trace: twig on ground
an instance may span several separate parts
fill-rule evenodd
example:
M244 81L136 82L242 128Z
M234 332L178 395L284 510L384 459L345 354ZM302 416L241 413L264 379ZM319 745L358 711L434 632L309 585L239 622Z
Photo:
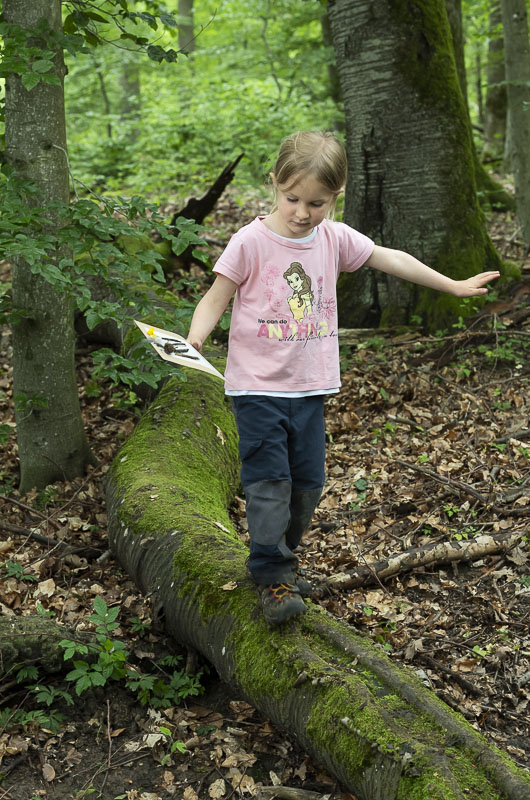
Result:
M483 694L483 689L479 686L470 682L458 673L436 660L426 653L418 651L416 655L418 659L423 661L432 669L436 671L440 671L449 676L467 692L479 696Z
M503 516L523 516L529 513L529 506L517 508L505 508L496 504L468 484L460 481L442 476L434 471L396 458L394 462L407 468L425 475L449 487L458 493L464 492L474 497L488 509L493 511L497 514Z

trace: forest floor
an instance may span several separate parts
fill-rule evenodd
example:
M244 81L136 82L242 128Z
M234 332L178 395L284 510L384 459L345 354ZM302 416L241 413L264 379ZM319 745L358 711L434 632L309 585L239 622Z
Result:
M529 560L530 476L530 329L529 324L530 266L503 215L491 218L490 231L498 250L522 266L522 278L472 320L435 338L416 333L403 336L378 333L342 349L343 389L327 402L328 476L324 494L299 556L315 582L325 580L318 603L381 645L391 658L417 672L440 697L522 766L530 769L530 564ZM0 800L103 798L107 800L199 800L259 797L283 796L356 800L290 739L239 697L234 697L203 664L204 692L168 709L149 709L116 681L77 696L63 674L40 684L71 692L74 706L59 698L48 708L27 685L8 680L0 688ZM7 616L39 613L78 630L94 629L90 619L97 597L120 611L113 637L126 643L130 663L154 675L162 653L186 657L157 627L150 598L144 598L107 552L104 477L122 442L131 434L137 418L106 386L97 398L85 395L91 369L90 347L78 350L79 387L88 438L99 464L81 479L22 496L16 491L18 466L14 438L7 444L1 466L0 609ZM465 561L437 562L398 572L394 577L379 579L373 564L416 547L425 553L432 544L465 548L487 533L492 539L506 533L518 535L509 547ZM3 329L0 368L0 422L13 424L9 330ZM235 204L224 198L209 227L216 249L241 222ZM372 565L368 584L351 588L333 588L332 576L350 573L366 564ZM243 499L236 496L231 513L242 540L246 540ZM53 708L65 715L61 725L54 725ZM184 742L186 750L170 752L175 741ZM289 796L283 787L300 790Z

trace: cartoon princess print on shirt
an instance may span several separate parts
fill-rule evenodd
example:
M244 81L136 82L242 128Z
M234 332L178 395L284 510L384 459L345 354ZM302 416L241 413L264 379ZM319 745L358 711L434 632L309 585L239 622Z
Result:
M292 262L288 270L284 272L283 276L287 282L293 293L287 300L295 321L300 321L312 313L312 305L314 298L314 294L311 289L312 282L310 277L306 274L302 266L299 262Z

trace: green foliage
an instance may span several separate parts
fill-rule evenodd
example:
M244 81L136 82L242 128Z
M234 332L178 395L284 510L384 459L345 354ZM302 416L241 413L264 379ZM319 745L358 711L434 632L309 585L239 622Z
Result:
M10 25L4 21L0 21L0 39L2 43L0 53L0 77L4 78L14 73L18 74L25 89L29 91L41 82L56 85L60 84L60 79L54 72L54 65L53 60L57 43L47 21L43 19L31 33L16 25Z
M0 444L6 444L8 441L10 436L13 432L13 428L10 425L2 423L0 426Z
M54 72L53 58L59 48L74 56L88 54L92 49L110 41L122 47L126 44L136 50L145 52L148 58L158 63L163 61L172 62L177 60L178 54L173 48L161 46L160 33L166 28L177 28L178 22L172 14L153 9L154 13L131 11L129 0L110 0L97 8L84 0L67 0L63 5L63 33L51 30L47 19L42 19L32 31L0 21L0 36L3 41L0 78L15 73L19 75L25 88L30 91L40 82L60 85L60 79ZM156 42L146 33L149 29L157 33Z
M317 0L248 0L244 3L208 0L195 8L196 49L187 59L179 59L178 65L135 59L117 48L102 48L68 61L69 73L66 83L70 158L73 170L85 183L99 183L111 191L122 191L124 186L133 191L166 197L168 190L179 195L196 194L212 182L226 164L242 151L246 154L236 173L236 185L260 184L269 171L280 140L295 129L333 127L338 111L328 92L327 66L333 55L323 44L320 19L325 7ZM132 72L139 86L137 115L124 110L123 76ZM175 29L166 28L157 41L165 48L172 46Z
M3 571L8 578L12 577L21 582L37 582L37 577L25 572L25 568L18 562L11 559L4 561L0 566L0 571Z
M354 486L357 491L357 499L350 504L350 510L354 512L358 511L362 508L366 501L367 496L367 492L369 485L367 481L361 478L354 482Z
M58 733L66 717L54 709L47 710L37 709L26 711L22 709L14 709L7 707L0 710L0 730L11 729L19 726L23 728L40 728L52 731L52 733Z
M180 657L170 656L160 659L155 673L144 673L128 664L130 655L123 642L115 638L114 633L119 625L120 606L108 607L102 598L96 597L93 604L94 610L89 619L95 625L95 642L85 643L68 639L63 640L60 645L64 650L64 661L73 661L73 669L69 671L65 678L74 688L78 696L90 688L107 686L111 681L121 681L126 688L135 693L140 703L155 708L165 708L178 705L187 698L201 694L200 673L192 677L179 667ZM39 680L38 668L31 664L23 664L15 668L15 679L18 684L30 683L28 697L35 704L44 708L4 708L0 710L0 729L10 731L16 728L30 729L43 728L58 734L66 717L54 707L61 703L72 706L74 702L71 694L64 689ZM21 580L28 579L17 567L16 562L5 562L2 566L6 573ZM183 752L181 742L172 741L168 751L168 757L176 751ZM148 628L136 618L132 618L132 627L142 633ZM164 736L171 736L171 732L164 732Z
M499 337L497 341L494 345L478 345L478 351L486 356L490 364L494 364L499 361L510 363L526 363L530 350L530 345L523 339L518 339L516 333L513 337L507 336Z
M199 676L188 676L184 670L172 668L171 674L165 676L143 673L128 664L129 654L123 642L111 637L113 632L120 625L117 621L120 611L119 605L109 608L102 598L96 597L94 601L94 612L88 619L95 624L96 644L85 644L69 640L60 641L60 646L64 648L64 660L73 660L74 668L66 676L66 680L72 682L78 695L91 687L104 686L111 680L123 681L126 687L137 695L139 701L144 705L164 708L179 704L186 697L199 694L201 690ZM76 655L87 656L88 659L75 659Z
M167 327L185 333L192 311L192 302L184 302L170 312L164 294L164 256L151 241L154 234L175 254L180 254L191 245L197 258L207 261L200 226L189 220L179 217L172 228L154 205L137 195L110 199L106 197L80 198L70 204L55 203L42 210L31 202L38 190L31 182L19 180L8 166L0 174L0 200L3 206L3 216L0 225L0 247L5 258L11 260L24 259L34 274L41 276L58 290L71 296L76 306L82 313L90 330L102 322L114 322L120 330L130 319L148 315ZM95 356L94 378L107 378L130 387L142 381L156 387L161 378L176 371L175 367L157 358L146 342L136 350L134 362L105 348ZM29 413L46 401L41 398L18 395L14 400L18 411ZM9 305L9 293L3 293L3 319L13 324L21 319L20 310ZM55 233L49 233L48 216L52 212L58 221Z
M170 742L170 746L168 751L163 757L161 761L161 765L164 766L169 760L171 756L174 752L178 752L181 754L185 754L187 750L184 743L181 741L173 739L173 735L170 729L161 726L159 729L162 734L168 738Z

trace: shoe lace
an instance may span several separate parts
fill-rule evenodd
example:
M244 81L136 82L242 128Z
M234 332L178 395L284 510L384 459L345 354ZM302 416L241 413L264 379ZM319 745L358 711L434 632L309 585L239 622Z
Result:
M294 588L293 584L280 583L282 584L274 584L267 587L268 592L271 594L272 598L278 602L281 602L283 599L291 594Z

